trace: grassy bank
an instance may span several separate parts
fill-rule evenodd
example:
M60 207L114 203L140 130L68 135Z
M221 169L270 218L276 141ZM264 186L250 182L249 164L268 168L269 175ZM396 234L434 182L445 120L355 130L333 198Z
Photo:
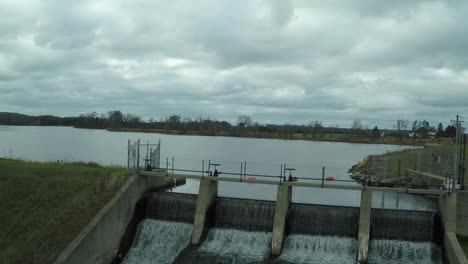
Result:
M463 250L465 254L465 256L467 256L468 258L468 237L458 236L458 239Z
M416 170L442 176L445 177L445 172L447 168L452 168L454 163L453 158L453 154L455 150L455 144L431 144L427 145L423 148L392 152L381 155L373 155L368 157L352 168L352 178L362 181L366 174L372 183L383 185L404 185L407 180L409 184L416 185L423 185L432 184L440 186L441 181L432 179L428 182L422 182L421 177L415 177L415 173L410 170Z
M113 197L115 193L127 178L126 170L119 168L102 167L96 164L73 163L67 164L29 162L5 159L0 159L0 201L2 209L0 213L0 263L51 263L66 246L90 221L99 210Z
M321 141L332 142L357 143L368 144L379 144L400 145L423 146L429 144L449 144L454 139L448 138L416 138L388 136L376 138L369 135L356 134L324 133L281 133L259 132L249 131L243 132L211 131L170 130L162 129L131 128L106 129L115 132L129 132L152 133L157 133L173 135L185 135L208 136L236 137L247 138L264 138L273 139L296 140Z

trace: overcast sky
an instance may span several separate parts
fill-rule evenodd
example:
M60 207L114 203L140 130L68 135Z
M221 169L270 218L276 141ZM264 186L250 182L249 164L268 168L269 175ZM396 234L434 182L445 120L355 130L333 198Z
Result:
M445 124L457 114L468 114L468 1L411 1L405 0L383 1L368 0L316 1L258 1L220 0L198 1L113 0L101 1L0 0L0 111L71 116L92 111L103 112L118 110L156 119L173 114L192 117L204 116L234 122L239 115L250 115L254 121L262 123L307 123L312 120L323 120L326 125L350 126L353 119L362 119L367 125L391 128L397 119L424 119Z

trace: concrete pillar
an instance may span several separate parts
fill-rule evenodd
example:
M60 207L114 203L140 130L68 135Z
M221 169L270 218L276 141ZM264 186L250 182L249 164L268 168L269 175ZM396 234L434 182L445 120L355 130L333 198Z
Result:
M200 184L194 220L194 224L193 229L191 243L194 245L198 245L201 241L204 232L205 226L206 214L208 210L216 200L218 189L218 181L212 181L205 179L200 180Z
M371 216L372 192L367 190L361 191L360 215L359 221L358 242L358 262L363 263L367 263L368 255L370 234Z
M277 198L275 208L274 222L272 236L272 255L280 255L284 238L284 233L286 222L286 218L292 199L292 186L280 185L279 184L277 192Z
M453 194L442 195L440 196L439 201L439 210L441 214L445 231L446 232L456 232L457 208L457 197L455 193L451 193Z

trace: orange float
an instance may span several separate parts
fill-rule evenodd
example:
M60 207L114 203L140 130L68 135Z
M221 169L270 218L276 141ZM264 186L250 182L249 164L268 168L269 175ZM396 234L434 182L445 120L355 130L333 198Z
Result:
M327 181L331 181L334 180L334 177L332 176L328 176L325 178Z

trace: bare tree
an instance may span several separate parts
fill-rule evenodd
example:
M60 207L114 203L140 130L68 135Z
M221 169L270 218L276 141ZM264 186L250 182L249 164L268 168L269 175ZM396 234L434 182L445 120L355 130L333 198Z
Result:
M249 116L246 115L242 115L238 117L237 126L241 128L248 127L252 126L253 121L252 120Z
M354 120L353 120L351 128L355 130L359 130L363 129L363 125L361 120L360 119L356 119Z
M405 130L407 129L409 124L409 120L407 120L399 119L401 120L397 120L396 127L398 131Z
M311 128L314 133L316 133L323 128L322 121L320 120L314 120L310 122L309 122L308 126Z

